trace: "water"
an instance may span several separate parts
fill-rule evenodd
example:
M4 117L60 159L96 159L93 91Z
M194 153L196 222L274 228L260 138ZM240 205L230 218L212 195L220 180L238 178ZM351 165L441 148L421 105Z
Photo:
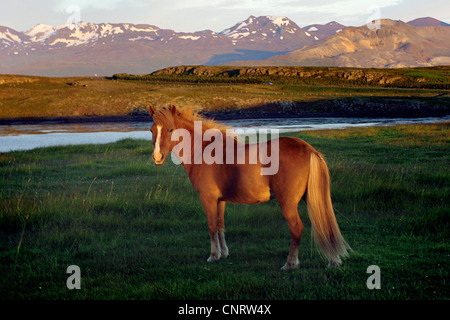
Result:
M119 141L126 138L151 140L151 133L147 130L151 127L149 122L142 123L98 123L76 124L65 124L47 123L28 125L23 124L17 125L8 125L0 126L0 152L6 152L24 150L29 150L40 147L45 147L67 145L94 144L102 144Z
M6 152L24 150L29 150L40 147L87 144L101 144L113 142L129 138L151 140L151 133L149 129L152 122L129 122L125 123L100 123L66 124L49 123L33 124L17 124L0 126L0 152ZM419 123L430 123L442 121L450 121L450 116L445 117L419 118L305 118L250 119L222 121L233 128L277 129L281 132L293 132L305 130L334 129L343 129L353 127L362 127Z
M445 121L450 121L450 115L443 117L415 118L307 118L255 119L233 120L226 123L236 128L247 128L249 127L258 129L260 128L277 129L281 132L296 132L306 130L340 129L355 127L386 126L387 125L416 124L431 123Z

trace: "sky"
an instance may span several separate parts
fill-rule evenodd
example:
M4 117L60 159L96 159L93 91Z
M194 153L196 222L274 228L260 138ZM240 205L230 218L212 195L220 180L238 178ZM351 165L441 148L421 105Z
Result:
M25 31L40 23L56 26L67 23L82 21L96 23L125 23L154 25L160 28L171 29L180 32L193 32L207 29L218 32L230 27L240 21L247 19L250 15L259 16L267 15L288 17L302 27L316 23L323 24L332 21L336 21L348 26L360 26L378 18L386 18L408 22L418 17L433 17L450 24L450 0L290 0L160 0L0 0L0 25L10 27L18 31Z

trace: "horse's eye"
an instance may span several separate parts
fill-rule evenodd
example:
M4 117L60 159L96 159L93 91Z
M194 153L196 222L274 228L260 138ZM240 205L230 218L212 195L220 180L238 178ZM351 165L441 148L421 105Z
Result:
M174 129L170 129L169 132L172 132L173 130Z

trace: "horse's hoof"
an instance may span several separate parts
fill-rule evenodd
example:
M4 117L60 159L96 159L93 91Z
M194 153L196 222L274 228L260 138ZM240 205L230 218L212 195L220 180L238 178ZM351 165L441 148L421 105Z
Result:
M300 265L298 259L295 263L291 263L287 262L281 269L282 270L293 270L298 268L299 266Z
M214 262L219 260L221 258L216 256L211 255L207 260L207 262Z
M221 258L225 259L229 257L229 253L227 248L226 250L222 250L221 257Z

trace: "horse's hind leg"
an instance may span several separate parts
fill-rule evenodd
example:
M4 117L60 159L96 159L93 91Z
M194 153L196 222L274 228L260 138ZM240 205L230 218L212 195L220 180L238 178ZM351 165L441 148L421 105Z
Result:
M224 231L225 231L224 219L225 207L226 202L224 201L219 201L218 204L218 236L221 253L221 257L223 258L227 258L229 254L229 252L226 244Z
M284 203L280 203L281 208L284 216L288 223L289 229L291 236L291 244L289 253L286 264L281 268L284 270L296 269L299 265L298 254L298 250L303 229L303 225L299 216L298 211L298 203L290 203L288 204Z

